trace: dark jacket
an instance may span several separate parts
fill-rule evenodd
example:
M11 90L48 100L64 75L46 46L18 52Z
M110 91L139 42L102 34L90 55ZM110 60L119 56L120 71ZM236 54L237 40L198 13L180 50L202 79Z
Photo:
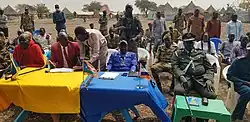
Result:
M66 24L65 26L66 20L64 13L60 11L55 11L53 14L53 23L56 24L56 28L57 30L66 29Z

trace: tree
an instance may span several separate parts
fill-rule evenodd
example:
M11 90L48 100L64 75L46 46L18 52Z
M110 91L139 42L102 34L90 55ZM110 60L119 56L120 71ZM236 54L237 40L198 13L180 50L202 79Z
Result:
M135 2L135 6L140 9L140 11L146 15L147 18L148 16L149 9L150 10L156 10L157 8L157 4L154 2L152 2L148 0L136 0Z
M83 7L82 11L88 10L89 11L100 11L101 7L102 7L101 3L96 1L93 1L89 4L87 4L83 5Z
M50 10L49 9L45 4L41 3L39 4L37 4L36 7L37 14L39 19L42 19L44 14L45 15L47 16L48 15Z
M249 11L250 9L250 0L242 0L239 4L239 8L241 8L245 10L245 11Z
M31 5L25 4L18 4L15 6L16 10L16 11L20 12L24 12L25 8L28 8L30 12L31 11L33 11L31 12L36 11L36 7Z

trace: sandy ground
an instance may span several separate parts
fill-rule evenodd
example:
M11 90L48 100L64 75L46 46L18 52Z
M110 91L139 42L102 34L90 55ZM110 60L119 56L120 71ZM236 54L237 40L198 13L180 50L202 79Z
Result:
M76 26L80 26L80 25L85 27L88 28L90 23L94 23L95 24L95 28L99 28L99 26L97 23L98 19L94 19L88 20L84 23L85 22L81 19L75 19L71 20L67 20L67 31L70 35L74 37L74 29ZM12 122L15 118L20 112L22 110L18 107L13 105L10 108L2 112L0 112L0 122ZM142 105L137 106L137 107L142 117L138 120L136 121L143 122L157 122L159 121L149 108L143 105ZM44 27L48 33L52 33L53 38L54 40L52 41L55 41L56 33L55 26L50 19L45 19L47 20L36 20L35 22L35 26L37 29L41 27ZM52 121L49 115L45 114L32 113L26 118L25 122L50 122ZM16 36L16 32L18 29L20 24L20 20L14 20L8 23L10 34L9 32L10 38L14 38ZM225 101L227 92L227 83L223 80L221 80L219 90L218 99ZM78 115L63 115L62 118L62 122L80 122L80 120ZM168 89L170 85L170 81L165 79L168 79L164 77L163 77L161 81L162 81L165 91L166 90ZM148 28L147 27L148 20L142 18L141 21L144 29ZM222 30L222 39L224 40L226 39L225 30L225 23L223 23ZM114 119L109 115L107 115L104 121L107 122L113 122ZM244 32L246 32L250 31L249 24L244 24ZM117 20L113 19L108 22L109 26L113 26L111 25L116 22L116 21ZM172 99L173 98L165 93L164 94L170 103ZM170 105L166 111L169 115L170 117L171 113L171 107ZM249 110L247 117L249 119L244 121L246 122L250 122L250 111ZM168 25L170 25L170 21Z

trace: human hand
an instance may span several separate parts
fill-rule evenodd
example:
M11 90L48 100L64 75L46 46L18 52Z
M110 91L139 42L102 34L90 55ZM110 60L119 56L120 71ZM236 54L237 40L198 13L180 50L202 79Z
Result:
M180 76L180 81L182 84L185 90L188 89L189 85L188 86L188 82L184 76Z
M73 69L74 71L78 71L82 70L82 66L74 66Z
M213 84L211 80L207 80L206 82L206 86L208 90L208 91L212 92L216 91L215 90L213 86Z

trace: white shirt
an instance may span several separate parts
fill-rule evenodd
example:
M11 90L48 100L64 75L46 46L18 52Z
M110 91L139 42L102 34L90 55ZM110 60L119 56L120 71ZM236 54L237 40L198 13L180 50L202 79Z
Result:
M65 68L69 68L68 63L67 65L67 61L64 54L63 46L61 45L60 44L61 47L63 59L64 64L63 67ZM66 53L68 56L68 49L69 48L65 47Z
M228 22L227 25L226 29L227 35L231 34L235 34L235 37L236 41L239 41L240 37L243 35L243 31L242 22L238 20L236 21L238 22L233 22L232 20Z
M212 54L216 54L216 51L214 43L210 41L210 44L211 48L209 53L208 50L208 43L207 42L203 42L203 50L202 48L202 44L200 40L199 43L198 41L195 48L198 49L206 51L206 53Z

